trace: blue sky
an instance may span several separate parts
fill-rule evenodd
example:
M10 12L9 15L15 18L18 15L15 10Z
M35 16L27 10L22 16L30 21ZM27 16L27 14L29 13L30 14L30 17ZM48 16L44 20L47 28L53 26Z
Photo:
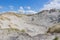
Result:
M0 12L4 11L8 11L12 10L16 11L21 7L23 7L25 11L26 10L29 9L26 7L30 7L31 9L32 10L39 11L44 5L45 4L50 0L0 0Z
M0 0L0 12L12 11L17 12L23 12L24 13L25 12L30 13L34 13L38 12L42 10L46 10L53 9L53 8L60 9L60 0Z

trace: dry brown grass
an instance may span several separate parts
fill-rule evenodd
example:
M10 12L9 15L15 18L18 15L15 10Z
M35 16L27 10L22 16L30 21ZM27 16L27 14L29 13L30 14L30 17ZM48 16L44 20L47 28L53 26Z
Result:
M0 30L7 30L9 32L13 31L14 32L24 32L22 33L26 32L24 29L20 30L16 28L3 28L5 29L0 28Z
M58 24L57 24L48 29L47 33L60 33L60 23Z

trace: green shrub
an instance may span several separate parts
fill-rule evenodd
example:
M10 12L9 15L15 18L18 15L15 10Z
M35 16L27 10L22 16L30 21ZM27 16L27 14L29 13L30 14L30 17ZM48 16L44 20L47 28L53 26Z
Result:
M56 37L52 40L58 40L58 37Z

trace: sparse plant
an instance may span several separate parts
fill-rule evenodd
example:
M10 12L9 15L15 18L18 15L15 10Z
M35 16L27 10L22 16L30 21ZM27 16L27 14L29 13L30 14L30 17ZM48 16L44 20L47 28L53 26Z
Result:
M26 31L23 29L19 31L24 32Z

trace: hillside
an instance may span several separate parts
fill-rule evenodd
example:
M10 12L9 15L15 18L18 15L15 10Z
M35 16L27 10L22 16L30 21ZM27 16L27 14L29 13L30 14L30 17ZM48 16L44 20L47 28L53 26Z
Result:
M58 27L54 25L58 25L60 21L60 10L57 9L51 9L51 10L44 10L40 12L35 14L18 14L18 13L14 13L14 12L6 12L6 13L2 13L0 14L0 40L53 40L57 35L60 38L60 31L58 30L57 29L59 29L60 28L60 25ZM57 30L57 31L59 31L59 34L57 33L55 31ZM51 34L51 30L54 30L52 31L53 32L53 34ZM55 26L54 28L53 26ZM49 28L51 28L50 30ZM56 34L54 34L55 32ZM56 30L55 29L56 29ZM47 32L48 31L48 32Z

